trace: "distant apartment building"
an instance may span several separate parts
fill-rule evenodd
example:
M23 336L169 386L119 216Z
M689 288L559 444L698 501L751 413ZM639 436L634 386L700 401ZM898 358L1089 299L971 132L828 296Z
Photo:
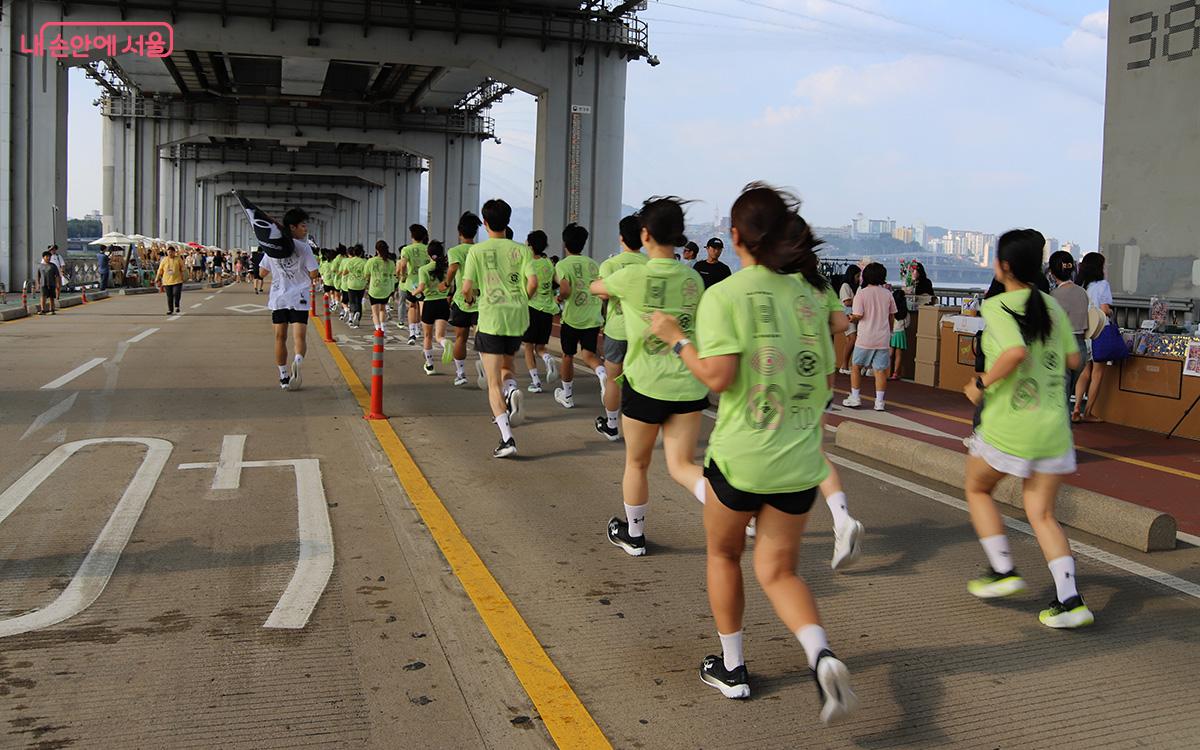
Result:
M1066 242L1061 245L1060 249L1071 254L1073 258L1078 260L1082 258L1083 252L1082 247L1076 243L1070 242Z
M927 235L926 226L922 221L913 228L913 241L924 248L927 248Z
M993 234L967 230L951 230L943 238L930 240L928 246L931 252L952 256L972 261L981 266L987 266L991 264L996 244L997 237Z
M915 232L913 227L896 227L892 233L892 237L900 242L911 243L915 241Z
M882 220L865 218L863 214L859 213L856 216L851 226L854 237L868 237L891 236L896 229L896 222L890 218Z
M1043 262L1048 261L1050 256L1059 250L1060 244L1057 239L1048 237L1045 242L1043 256Z

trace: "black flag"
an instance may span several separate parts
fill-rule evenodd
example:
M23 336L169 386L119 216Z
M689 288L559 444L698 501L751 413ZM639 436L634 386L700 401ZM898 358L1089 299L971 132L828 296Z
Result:
M285 238L281 227L266 214L241 195L238 191L234 190L234 194L245 211L249 221L253 228L261 250L269 257L280 259L289 257L295 252L291 238Z

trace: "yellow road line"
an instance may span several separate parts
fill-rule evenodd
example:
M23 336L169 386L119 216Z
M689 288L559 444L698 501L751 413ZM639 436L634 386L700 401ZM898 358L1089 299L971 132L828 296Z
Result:
M1200 474L1195 473L1173 467L1160 465L1134 458L1124 456L1097 449L1077 445L1075 450L1085 453L1159 472L1170 474L1193 480L1200 481ZM888 403L901 408L931 416L962 424L971 425L973 421L960 417L899 402L889 399ZM840 393L848 393L848 391L841 389L833 389Z
M403 487L456 575L538 711L557 747L584 750L612 747L607 739L454 520L411 456L388 420L376 420L369 423ZM324 342L364 413L369 408L369 396L359 377L336 344Z

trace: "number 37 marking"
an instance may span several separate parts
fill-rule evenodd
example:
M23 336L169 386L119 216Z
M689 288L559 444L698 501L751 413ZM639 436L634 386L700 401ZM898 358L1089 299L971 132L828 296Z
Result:
M1196 50L1200 48L1200 11L1197 0L1186 0L1171 5L1169 9L1162 17L1162 54L1169 62L1191 57ZM1129 36L1129 45L1148 43L1148 47L1143 49L1144 58L1127 63L1127 70L1148 68L1157 56L1160 25L1159 16L1152 12L1148 12L1129 17L1131 27L1148 22L1148 26L1142 32ZM1190 11L1186 20L1179 19ZM1177 36L1187 34L1181 39ZM1174 44L1175 51L1171 51Z

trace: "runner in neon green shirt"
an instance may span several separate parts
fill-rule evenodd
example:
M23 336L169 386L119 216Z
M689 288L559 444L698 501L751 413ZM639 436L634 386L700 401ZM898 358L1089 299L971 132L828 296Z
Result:
M597 354L599 333L602 325L601 300L590 292L589 287L599 276L599 267L593 259L582 255L589 235L584 227L571 223L563 230L562 237L566 255L555 267L559 282L559 293L557 300L562 306L560 338L563 354L561 373L562 387L555 389L555 400L565 408L574 408L573 392L574 360L577 354L587 366L593 369L600 383L601 401L605 401L607 371Z
M478 216L468 210L460 217L457 229L459 244L448 250L449 267L447 275L447 288L454 288L454 294L451 305L449 324L455 329L455 335L452 356L456 374L453 382L454 386L463 386L469 382L464 371L470 330L478 323L477 305L465 299L462 292L461 274L465 271L466 262L474 243L482 222ZM443 362L447 356L444 350Z
M413 294L422 300L423 353L425 358L424 371L426 375L434 375L436 371L433 362L433 341L437 341L444 355L448 350L445 334L447 321L450 315L449 296L449 288L446 282L448 270L448 259L443 243L434 239L428 244L427 251L431 261L418 270L418 282Z
M523 337L525 361L532 380L527 390L531 393L543 393L543 388L536 357L542 358L547 370L546 382L552 386L558 377L557 363L545 350L552 332L553 317L559 310L555 299L556 281L554 265L546 255L548 237L544 231L537 230L528 234L526 244L534 255L522 273L528 280L526 291L529 297L529 325Z
M821 445L821 414L828 400L828 360L821 338L831 335L814 249L819 243L797 211L798 199L758 183L748 185L731 208L732 240L743 269L706 291L700 303L696 327L700 350L671 316L655 312L650 330L673 348L701 382L721 395L716 426L711 436L697 496L705 499L704 516L708 553L708 592L723 652L703 659L700 678L730 698L748 698L750 690L742 652L743 589L740 558L747 521L757 518L755 568L774 609L801 644L822 694L821 720L828 723L852 713L857 705L846 666L831 653L812 592L794 573L802 532L819 483L827 476ZM810 284L792 276L799 271ZM694 477L688 470L671 473Z
M343 270L346 280L346 287L350 304L350 316L348 323L351 328L359 328L362 312L362 300L367 286L368 280L366 273L366 261L363 248L359 245L355 245L351 250L351 255L343 264Z
M516 454L517 450L511 427L523 421L523 397L515 378L513 356L521 345L521 339L529 323L527 285L530 277L522 278L532 258L529 248L505 238L511 216L511 208L504 200L492 199L483 204L482 215L489 239L474 246L468 256L463 275L463 295L468 302L478 300L479 324L475 345L482 357L492 414L501 433L501 442L492 455L498 459Z
M412 242L399 250L398 274L401 280L400 284L408 308L407 317L409 329L408 345L414 345L420 333L420 302L413 293L418 282L418 273L420 268L429 262L427 247L429 240L428 230L422 225L414 224L409 227Z
M1009 595L1025 589L1024 581L1014 568L1002 519L991 494L1006 473L1023 480L1023 504L1055 583L1056 599L1038 615L1040 623L1053 628L1076 628L1091 625L1095 619L1078 592L1075 567L1068 538L1054 516L1055 501L1062 476L1076 472L1076 462L1066 398L1067 370L1078 368L1081 358L1067 314L1052 297L1036 289L1042 274L1043 235L1032 228L1008 231L997 240L994 272L1006 291L985 301L981 310L985 325L981 339L987 371L966 384L963 391L973 404L982 405L979 427L969 441L966 491L972 522L990 564L985 574L968 582L968 590L977 597L990 598Z
M607 301L603 355L606 377L603 402L604 415L596 418L595 429L609 441L619 440L619 427L621 392L618 380L622 376L628 346L621 298L611 297ZM641 221L637 215L623 217L619 224L619 239L622 251L600 263L599 272L602 279L609 278L619 270L628 266L646 265L648 258L640 252L643 245L641 234Z
M376 256L367 261L365 271L368 277L367 295L371 308L374 328L383 331L386 321L388 300L396 288L397 281L396 272L396 260L387 242L379 239L375 246Z
M349 316L349 302L345 284L345 278L343 270L345 262L349 259L345 246L338 246L337 254L330 263L331 282L336 291L338 304L341 310L339 314L340 320L347 320Z

